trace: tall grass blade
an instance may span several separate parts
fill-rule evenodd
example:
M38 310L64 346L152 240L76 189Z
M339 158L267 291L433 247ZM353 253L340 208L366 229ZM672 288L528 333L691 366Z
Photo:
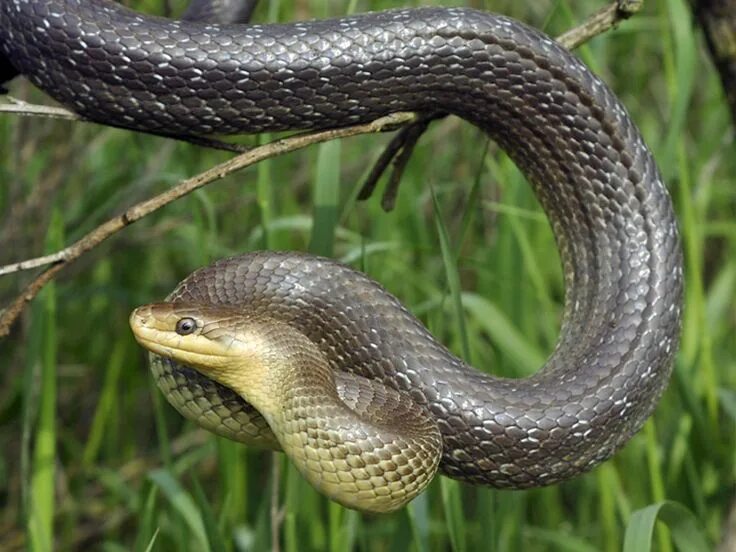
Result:
M207 535L206 524L203 518L203 514L199 510L195 501L184 489L168 470L162 469L152 470L148 475L149 479L155 483L167 498L170 504L181 516L197 542L197 548L203 552L209 552L212 550Z
M106 431L108 422L114 413L114 406L117 401L116 394L121 373L125 364L128 345L126 341L120 340L115 343L110 354L109 363L105 372L105 378L98 403L82 457L82 463L86 466L91 466L98 456Z
M159 533L159 529L157 528L151 538L146 548L145 547L145 552L152 552L154 549L155 544Z
M56 325L57 297L57 286L52 283L43 290L34 306L32 334L37 332L37 338L30 341L38 343L39 348L35 351L30 352L29 358L40 364L40 392L38 396L38 422L35 434L35 445L32 458L28 519L28 533L31 550L35 552L51 552L54 548L55 480L56 447L57 361L57 329ZM63 247L63 220L59 211L54 208L46 237L45 251L51 252Z
M548 530L535 527L531 527L524 530L524 533L529 536L530 540L540 542L550 547L550 549L568 552L600 552L599 548L588 543L579 537L567 534L563 531L557 530Z
M442 218L442 213L437 196L433 188L431 189L434 211L434 216L437 232L439 239L442 258L449 289L450 295L452 302L453 312L461 339L463 355L466 360L470 363L470 347L466 327L462 301L462 295L460 281L455 254L451 248L447 231Z
M204 491L197 477L192 476L194 500L201 516L208 541L210 545L212 552L226 552L227 549L213 510L209 500Z
M274 207L273 203L274 199L273 182L271 167L272 163L269 159L257 165L257 199L260 212L260 226L262 230L262 239L260 247L268 250L271 246L271 234L272 230L271 226L274 218ZM259 136L259 144L263 145L271 140L271 134L264 134Z
M413 540L417 552L427 552L429 549L429 525L430 521L429 510L429 491L421 494L407 506L407 513L412 530Z
M138 552L148 549L152 543L156 541L160 529L156 524L156 512L155 508L157 502L158 488L154 485L147 482L139 494L145 495L145 499L140 501L142 503L140 509L137 513L137 518L139 522L134 549Z
M538 369L544 363L545 355L532 343L526 339L522 333L499 308L486 298L472 292L464 292L462 296L462 302L469 315L491 338L494 343L518 366L520 371L524 373L531 373Z
M456 481L445 477L440 478L441 493L447 527L449 533L451 546L454 552L465 552L467 549L467 530L462 505L460 490L460 484Z
M312 235L309 248L312 253L328 257L333 255L335 235L338 217L338 208L340 173L340 166L341 144L338 140L319 145L317 160L317 167L315 177Z
M659 520L667 524L674 542L680 552L707 552L713 549L708 543L696 518L690 510L675 501L663 501L646 507L634 512L626 528L623 552L643 552L651 550L651 546L655 522Z

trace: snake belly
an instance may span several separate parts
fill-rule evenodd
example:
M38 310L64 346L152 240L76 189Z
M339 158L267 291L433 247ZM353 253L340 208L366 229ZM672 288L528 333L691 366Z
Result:
M469 367L439 344L393 297L354 271L326 261L285 254L260 254L223 261L193 274L176 291L216 303L257 305L278 313L316 342L334 367L378 380L409 395L436 418L443 438L442 472L455 478L507 488L540 486L569 478L611 456L647 420L666 385L678 343L682 297L682 255L671 202L652 157L633 122L609 88L568 51L543 34L507 17L466 9L429 8L397 10L329 20L265 26L212 25L142 16L107 0L4 0L0 6L0 54L36 85L84 117L107 124L166 135L203 135L336 127L365 122L399 110L454 114L485 130L522 169L549 218L560 250L567 293L559 342L544 366L529 379L500 379ZM209 381L206 386L169 366L160 377L175 378L180 393L203 396L185 414L197 420L213 415L209 405L228 393Z

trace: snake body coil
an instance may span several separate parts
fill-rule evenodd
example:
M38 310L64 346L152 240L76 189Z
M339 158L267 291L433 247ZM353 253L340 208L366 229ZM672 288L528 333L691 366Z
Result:
M500 379L472 369L441 346L391 295L358 273L325 260L290 254L257 254L226 260L196 272L181 284L171 299L235 306L263 312L307 335L336 370L348 370L404 392L435 417L443 438L442 472L462 480L509 488L545 485L576 475L612 455L644 422L666 385L678 339L682 288L679 238L669 198L653 160L637 129L611 91L568 51L544 35L506 17L465 9L398 10L333 20L266 26L215 26L141 16L106 0L3 1L0 7L0 52L20 72L54 97L87 118L118 126L165 134L234 133L333 127L365 122L398 110L455 114L480 127L503 147L528 177L549 219L561 251L566 287L565 311L559 343L544 367L532 377L518 380ZM155 367L166 395L187 417L237 439L248 405L230 390L193 371L159 360Z

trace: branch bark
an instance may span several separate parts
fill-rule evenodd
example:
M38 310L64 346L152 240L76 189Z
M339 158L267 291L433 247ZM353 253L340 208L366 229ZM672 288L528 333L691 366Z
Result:
M48 118L82 122L93 122L63 107L34 104L29 103L11 96L6 96L6 103L0 103L0 113L9 113L24 116L38 116ZM238 153L243 153L249 150L247 147L201 136L186 136L158 134L158 135L189 143L194 145Z
M588 18L583 24L568 31L556 39L568 49L574 49L596 36L614 27L620 22L629 18L640 10L643 5L643 0L619 0L603 8Z
M127 226L193 191L230 174L260 161L325 141L368 133L382 132L417 122L421 115L414 113L397 113L377 120L371 123L344 128L297 135L247 151L198 175L183 181L173 188L131 207L97 227L73 244L53 254L26 260L0 267L0 276L44 266L51 265L27 285L23 290L0 314L0 338L5 337L26 306L64 267ZM581 24L556 39L570 50L612 28L635 13L642 7L643 0L618 0L594 14ZM87 121L78 115L64 108L31 104L10 98L8 102L0 104L0 112L22 115L50 117L76 121ZM243 147L201 137L170 136L176 139L184 140L198 145L243 152Z

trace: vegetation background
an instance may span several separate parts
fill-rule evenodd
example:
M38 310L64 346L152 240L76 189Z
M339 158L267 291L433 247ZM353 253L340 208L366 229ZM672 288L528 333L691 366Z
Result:
M151 382L143 353L130 334L127 318L134 306L163 298L187 273L220 257L262 248L308 250L330 255L366 271L399 297L445 344L480 368L516 378L535 371L555 346L564 292L557 253L547 222L519 171L477 130L452 117L434 124L422 139L405 173L394 212L384 214L377 198L357 204L356 192L389 136L367 136L327 144L260 164L189 196L125 230L68 269L36 299L10 337L0 341L0 539L1 549L202 550L262 550L272 547L272 521L285 550L619 550L636 511L669 499L693 512L695 521L670 504L663 512L672 525L717 545L733 500L736 471L736 171L734 131L720 85L684 0L649 0L640 14L580 48L577 53L615 90L642 129L673 194L683 234L687 270L686 307L681 347L671 384L652 420L614 459L578 479L545 489L517 492L471 487L438 477L427 492L402 511L389 516L367 516L343 509L316 494L281 457L220 439L195 428L171 409ZM226 158L229 154L101 126L3 115L0 121L0 263L23 259L66 245L122 209ZM506 13L557 36L603 5L600 0L442 0L442 5L464 5ZM271 1L258 6L257 21L286 21L402 6L440 4L431 0ZM29 275L0 278L0 304L7 304ZM12 94L37 103L48 100L20 79L12 85ZM126 3L146 13L162 13L163 0L132 0ZM673 550L669 529L661 525L654 538L654 549ZM173 11L180 14L185 0L176 0Z

